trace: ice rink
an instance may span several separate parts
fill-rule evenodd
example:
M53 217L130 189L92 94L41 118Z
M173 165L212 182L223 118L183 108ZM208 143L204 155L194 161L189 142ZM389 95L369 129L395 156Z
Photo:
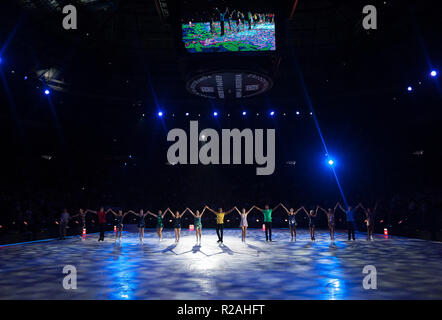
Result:
M146 230L145 241L141 246L136 232L124 232L122 244L114 243L114 232L107 232L105 242L97 242L98 234L91 234L84 238L76 236L63 241L52 240L0 246L0 299L7 299L442 299L442 243L406 238L377 235L374 242L365 241L365 234L357 234L356 242L347 242L344 232L337 232L335 245L330 244L327 230L318 230L315 243L311 242L307 230L298 230L298 241L290 242L288 229L278 229L273 232L273 242L266 242L263 230L248 230L248 239L246 243L241 243L241 233L239 229L225 229L224 245L218 245L214 229L203 229L202 246L196 246L194 233L183 229L180 243L175 244L173 230L165 230L163 242L159 242L155 230ZM77 290L65 290L62 285L63 275L62 270L66 264L77 267ZM362 283L365 276L362 272L365 265L374 265L377 270L377 290L364 290Z

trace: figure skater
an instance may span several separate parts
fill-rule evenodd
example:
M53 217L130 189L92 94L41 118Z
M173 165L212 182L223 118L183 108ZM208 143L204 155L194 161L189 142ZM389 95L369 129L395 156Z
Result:
M346 217L346 221L348 233L348 241L352 240L355 241L355 214L354 216L355 211L359 208L359 204L357 207L353 208L353 207L349 205L346 210L344 209L340 203L338 203L338 207L345 213Z
M222 208L218 208L218 213L207 206L204 208L206 208L211 212L216 215L216 220L217 218L216 225L216 230L218 238L218 243L223 243L223 238L224 220L224 216L230 213L235 209L233 208L226 212L224 212Z
M61 216L59 223L59 239L57 240L65 240L66 238L66 231L68 227L69 220L71 219L70 215L67 210L66 208L65 208L62 213Z
M175 214L168 208L165 213L168 211L169 211L173 218L173 225L175 233L175 242L178 243L180 239L181 227L181 219L185 212L185 210L181 215L177 210Z
M279 207L279 203L277 206L272 209L269 208L269 205L265 205L265 209L264 210L256 206L255 207L256 209L262 213L263 213L264 217L266 241L272 241L271 235L272 237L272 212L278 208Z
M227 20L226 20L229 26L229 30L231 34L232 31L232 29L231 22L232 24L232 19L234 19L234 15L236 11L236 10L232 11L229 16L228 14L226 17Z
M335 213L337 206L338 208L338 202L333 209L329 208L326 210L321 207L318 208L323 211L327 216L327 220L330 234L330 238L333 243L335 239L334 237L335 225Z
M238 213L240 216L240 227L242 231L242 242L245 242L246 240L246 232L248 227L247 216L255 207L256 206L252 206L246 213L246 209L244 207L240 212L236 206L234 208Z
M228 18L229 11L227 7L224 13L221 13L218 8L215 8L215 9L218 13L219 14L219 18L221 30L221 36L224 36L225 32L225 20L227 16ZM229 22L230 24L230 21Z
M248 11L246 16L247 18L248 25L248 29L251 30L252 28L253 17L251 12L249 11Z
M137 224L139 236L140 243L143 244L144 237L145 223L145 217L146 217L148 213L147 212L145 213L143 209L140 209L139 213L137 213L131 210L128 211L128 213L130 213L134 214L137 218Z
M82 232L85 228L86 230L86 211L85 211L81 208L80 208L78 213L70 218L75 218L80 217L81 221L81 223L76 222L79 226L79 233L81 238Z
M197 209L195 213L190 209L188 207L184 212L187 210L194 216L194 222L196 237L197 244L201 244L202 226L201 219L206 209L206 207L204 207L201 213Z
M86 213L89 212L96 214L97 214L98 218L98 223L100 235L98 241L104 241L105 230L106 226L106 213L104 209L104 207L99 207L101 208L97 211L92 210L88 209L87 208Z
M317 206L316 210L311 210L308 212L304 209L309 219L309 228L312 242L313 241L315 241L315 229L316 219L318 212L318 210L319 206Z
M213 16L210 21L210 29L212 36L215 34L214 23Z
M125 211L124 215L122 210L118 210L118 213L117 213L110 208L109 210L108 208L108 212L111 212L116 218L116 226L115 241L116 241L118 237L118 240L121 241L121 237L123 228L123 220L125 216L129 213L131 213L130 211L126 212Z
M156 227L158 236L159 237L159 241L162 241L163 235L164 222L163 221L165 214L166 216L167 208L166 211L164 213L160 210L159 209L158 214L155 214L149 211L147 211L147 213L157 218L157 223Z
M289 211L281 202L280 204L284 210L285 210L288 215L288 219L291 236L291 241L296 241L296 227L297 225L296 216L300 210L305 210L305 208L303 206L296 210L295 212L293 208L292 209L291 207Z
M372 211L368 206L366 210L361 203L359 205L364 212L366 217L367 233L367 241L374 240L373 235L375 223L375 219L377 206L377 201Z

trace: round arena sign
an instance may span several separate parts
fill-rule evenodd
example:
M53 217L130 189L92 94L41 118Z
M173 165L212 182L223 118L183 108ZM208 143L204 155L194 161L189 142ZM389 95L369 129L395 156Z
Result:
M187 90L193 94L206 98L217 99L235 99L251 97L268 91L272 87L273 83L270 77L256 72L244 71L217 71L200 74L190 79L187 83Z

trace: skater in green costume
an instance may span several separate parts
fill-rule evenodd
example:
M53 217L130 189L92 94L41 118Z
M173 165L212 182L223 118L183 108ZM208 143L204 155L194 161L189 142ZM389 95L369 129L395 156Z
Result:
M164 211L164 213L160 210L159 209L158 214L155 214L149 211L147 211L147 213L157 218L157 223L156 227L158 236L160 241L162 240L163 233L162 235L162 233L164 225L163 220L168 210Z

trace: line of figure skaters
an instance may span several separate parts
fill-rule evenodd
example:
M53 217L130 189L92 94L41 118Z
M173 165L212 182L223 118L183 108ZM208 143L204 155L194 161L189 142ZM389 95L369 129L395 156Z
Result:
M228 29L231 33L232 31L239 32L247 29L252 30L254 26L259 25L263 23L274 23L275 15L270 13L252 13L251 11L243 12L236 10L230 11L228 7L223 11L221 11L217 8L215 8L209 20L210 28L212 34L216 34L214 26L215 22L219 21L221 30L220 29L221 35L223 37ZM192 21L189 21L189 26L191 27L193 23Z
M216 215L216 230L218 238L218 243L223 243L224 217L235 210L240 216L240 227L242 230L242 241L246 242L246 236L248 225L247 216L254 208L263 214L264 220L266 241L272 241L272 214L279 206L288 214L288 221L291 237L291 241L296 241L296 228L297 224L296 215L303 211L309 219L309 227L311 240L315 242L315 231L316 219L320 211L326 214L330 235L330 240L334 243L335 219L335 213L338 208L342 210L345 214L348 233L348 240L355 240L355 211L361 209L366 217L365 221L367 228L367 240L373 240L373 235L377 203L372 210L370 207L365 208L360 202L356 207L349 206L345 210L339 202L332 208L326 210L318 205L315 210L307 211L303 206L296 210L292 208L289 209L280 202L276 207L270 208L268 204L262 209L254 205L248 211L244 208L240 211L236 206L226 212L220 207L217 212L206 205L201 211L197 210L195 212L188 208L181 212L177 211L174 213L169 207L165 211L159 210L157 214L153 213L148 210L141 210L137 212L130 210L126 212L119 210L116 213L112 208L105 210L103 206L97 211L79 209L78 215L70 216L65 208L60 219L60 239L65 239L67 225L70 219L80 216L82 220L84 229L86 224L86 214L89 212L98 215L98 224L100 228L100 236L98 241L104 241L104 233L106 226L106 213L112 213L116 218L116 227L115 240L121 241L123 226L123 221L127 214L134 214L138 219L137 223L139 234L139 239L142 244L144 237L145 221L146 215L151 215L157 219L156 229L160 241L162 240L165 214L170 213L173 218L173 226L175 233L175 242L179 242L181 234L181 219L187 211L194 217L194 226L197 244L201 244L202 228L201 219L206 210Z

